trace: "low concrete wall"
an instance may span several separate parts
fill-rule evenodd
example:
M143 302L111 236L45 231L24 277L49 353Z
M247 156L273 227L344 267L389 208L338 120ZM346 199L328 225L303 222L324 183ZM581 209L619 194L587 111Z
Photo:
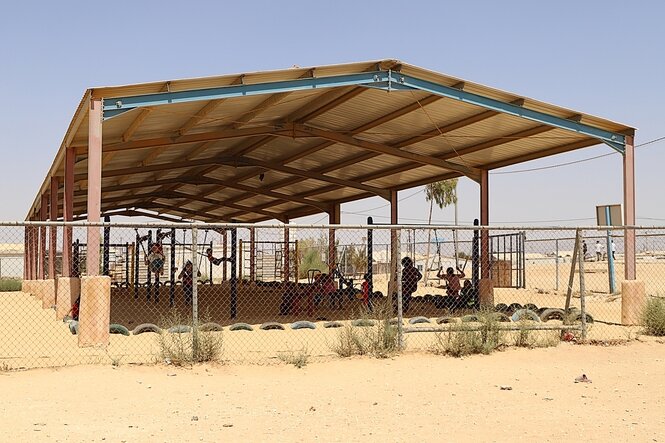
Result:
M110 339L109 327L110 325L110 308L111 278L107 276L89 276L81 278L81 300L79 318L79 324L78 341L79 347L104 346L108 346Z
M647 301L644 282L639 280L626 280L621 282L622 294L621 317L623 325L639 325L641 322L641 316Z
M59 277L57 282L56 305L56 320L62 320L69 312L73 304L79 296L81 287L80 279L75 277Z
M493 281L490 279L480 279L478 282L478 290L480 303L481 307L494 308L494 290Z
M47 280L41 280L41 291L42 309L49 309L56 305L56 279L49 279Z

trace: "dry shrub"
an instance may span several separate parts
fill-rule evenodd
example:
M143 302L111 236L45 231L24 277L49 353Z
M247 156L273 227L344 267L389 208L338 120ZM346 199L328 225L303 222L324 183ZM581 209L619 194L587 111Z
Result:
M488 311L483 311L477 315L480 321L478 326L468 323L456 324L452 326L450 331L442 332L436 334L436 341L433 346L432 351L437 354L458 357L475 354L488 354L504 346L505 340L505 331L500 329L500 325L493 313Z
M557 346L560 342L560 331L533 330L528 327L534 323L524 320L516 322L519 328L515 336L514 346L519 347L533 348L540 347L550 347Z
M223 337L221 332L213 331L202 331L194 329L192 319L181 316L177 310L173 310L166 318L162 320L162 331L157 337L159 352L159 356L161 360L177 366L188 365L195 363L220 361L223 353ZM193 330L190 332L168 332L169 328L181 325L190 326ZM200 323L206 323L207 319L202 319Z
M665 336L665 299L658 297L650 297L644 307L641 317L641 322L644 329L644 333L647 335L656 336Z
M348 323L339 331L338 340L331 347L334 352L341 357L348 357L354 355L371 355L377 358L386 358L395 354L398 350L398 330L396 325L391 324L392 312L392 304L383 300L374 303L373 310L370 314L365 311L359 312L359 319L366 321L374 321L374 326L355 327Z
M297 351L291 350L287 352L283 353L278 353L278 358L285 363L294 365L297 368L302 368L306 366L309 360L310 354L307 348L304 347Z

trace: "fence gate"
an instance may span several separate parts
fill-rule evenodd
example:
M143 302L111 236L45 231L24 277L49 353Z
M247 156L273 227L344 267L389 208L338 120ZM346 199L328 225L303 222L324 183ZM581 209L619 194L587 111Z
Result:
M516 233L493 235L488 236L490 240L491 278L495 288L526 288L525 275L525 245L526 235L524 231Z

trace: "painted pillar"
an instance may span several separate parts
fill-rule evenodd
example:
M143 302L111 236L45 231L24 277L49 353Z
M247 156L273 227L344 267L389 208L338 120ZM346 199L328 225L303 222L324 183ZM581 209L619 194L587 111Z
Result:
M90 100L89 119L88 162L87 214L87 222L100 222L101 204L101 193L102 151L102 99L95 98ZM100 235L100 231L98 227L87 227L87 234L86 272L88 276L95 276L99 275L100 254L99 255Z
M255 266L256 262L256 247L255 228L251 227L253 228L249 228L250 240L250 249L249 278L251 282L257 281L256 280Z
M390 273L389 288L388 290L389 294L397 294L397 277L401 251L396 250L397 244L397 230L392 229L391 232L391 246ZM398 196L397 191L391 190L390 199L390 223L394 225L398 223Z
M328 259L329 273L331 273L337 264L336 232L335 228L329 228L328 251ZM336 225L340 224L341 220L341 213L340 204L334 203L330 212L328 212L328 223L331 225Z
M478 288L479 302L481 307L490 308L494 308L494 300L493 283L490 277L491 273L490 270L491 262L489 242L489 232L485 230L481 230L480 235L480 253L481 277L478 283ZM489 193L488 170L481 170L480 195L480 226L488 226L490 222L489 217Z
M37 269L36 264L37 240L37 229L33 226L29 226L29 241L30 261L29 265L30 277L31 280L35 280L37 278L36 269ZM34 217L30 220L34 222Z
M226 258L228 257L227 252L228 254L227 247L227 231L226 229L222 232L223 244L223 257ZM223 274L222 280L225 281L227 280L227 262L226 260L222 262L223 272L222 270Z
M28 266L29 257L28 252L28 228L24 226L24 233L23 266L23 281L28 280L28 270L27 272Z
M284 245L283 252L284 256L283 265L283 281L290 281L290 254L289 247L290 235L288 226L289 220L285 220L284 235ZM296 278L297 281L297 275Z
M480 195L480 226L489 226L489 193L488 170L481 170ZM481 263L481 278L486 279L490 278L489 234L488 231L483 230L481 233L481 249L480 253Z
M65 169L64 186L63 209L63 220L70 223L73 219L74 175L75 155L75 148L68 147L65 152ZM62 258L62 277L70 277L72 274L71 266L72 266L72 227L65 227L63 231Z
M56 260L57 240L57 227L53 226L50 228L49 243L49 279L54 279L57 277L55 264ZM57 221L59 214L58 192L59 182L58 177L51 177L50 194L49 219L51 221Z
M629 226L634 226L636 222L635 197L634 155L634 136L626 136L625 152L623 158L623 179L624 201L624 225ZM636 238L634 229L625 229L624 234L624 267L626 280L636 280ZM612 253L608 249L608 255Z
M39 280L43 280L45 276L44 273L44 265L46 254L46 227L39 227L39 247L37 271ZM40 221L46 221L48 216L48 194L44 193L41 198L40 217L39 216Z

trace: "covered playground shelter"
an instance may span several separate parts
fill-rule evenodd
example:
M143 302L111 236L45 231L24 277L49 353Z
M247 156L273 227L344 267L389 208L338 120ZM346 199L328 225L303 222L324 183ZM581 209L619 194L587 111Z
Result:
M479 217L481 226L489 226L490 185L489 170L604 143L623 155L624 225L635 225L634 129L628 126L431 71L396 60L366 62L116 86L92 88L85 91L52 164L28 212L26 221L85 220L95 223L110 215L147 216L166 221L236 222L247 223L276 220L285 224L298 217L327 212L330 224L340 224L340 204L378 195L391 203L391 224L398 224L397 191L465 175L479 184L480 200ZM47 271L41 268L46 252L46 229L27 228L25 280L56 279L53 258ZM635 234L630 228L625 231L625 280L635 280ZM72 232L63 230L63 278L70 278ZM95 278L100 262L99 252L92 247L86 257L88 278ZM490 277L486 231L481 238L481 279ZM100 244L99 228L88 228L86 244ZM49 254L56 254L55 236L50 236ZM330 248L334 247L335 231L330 229Z

